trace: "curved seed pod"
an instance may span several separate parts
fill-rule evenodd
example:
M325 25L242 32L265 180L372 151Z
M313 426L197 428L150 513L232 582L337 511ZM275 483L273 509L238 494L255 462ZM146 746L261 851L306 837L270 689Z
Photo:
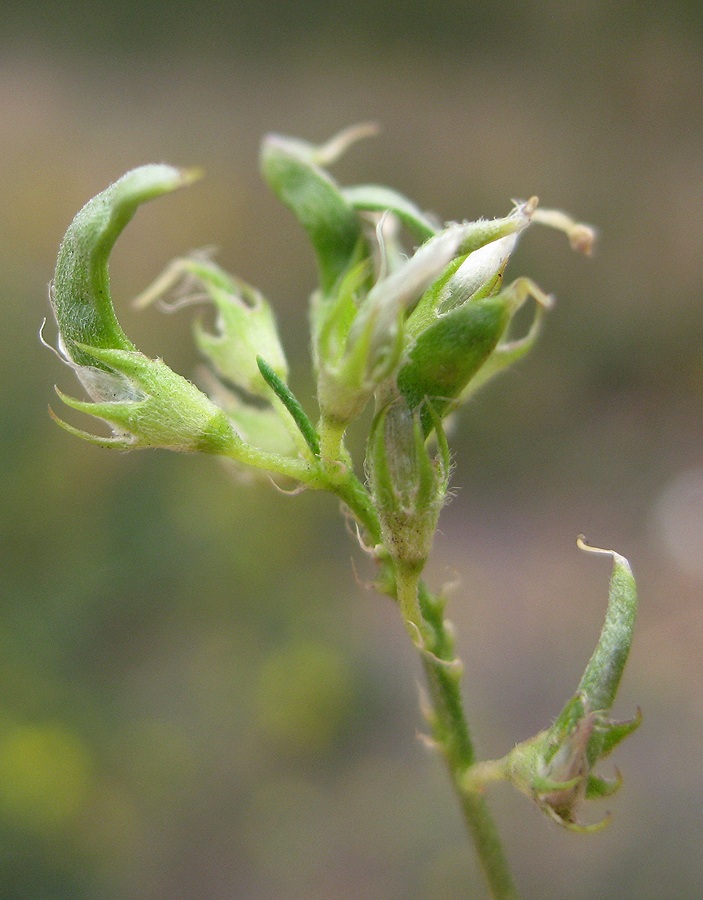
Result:
M242 444L225 414L191 383L174 372L160 360L153 360L139 352L123 331L113 310L108 275L108 259L115 241L140 204L192 181L197 173L182 171L166 165L149 165L133 170L93 199L78 213L68 230L60 248L51 296L59 331L59 348L66 362L76 373L93 402L78 401L58 392L68 406L103 419L113 429L113 437L104 438L81 431L58 420L68 430L100 445L122 447L155 446L178 450L226 453Z
M596 647L574 695L544 737L539 774L552 786L544 785L535 795L541 806L562 824L576 830L584 829L576 820L576 812L583 798L611 795L619 787L621 778L610 782L595 776L592 771L595 764L640 725L641 714L626 722L613 722L609 716L629 653L632 641L637 604L636 584L628 560L613 551L591 548L580 537L578 543L581 549L613 556L613 566L605 622ZM559 787L553 782L566 782L576 778L573 785Z
M609 599L605 622L596 648L588 664L576 692L583 696L589 707L594 710L609 710L613 703L631 647L637 606L637 596L635 580L628 560L613 551L603 551L591 547L579 538L579 547L587 551L612 555L613 569L609 591Z
M146 165L131 171L88 202L76 216L66 233L59 251L52 289L52 303L59 328L63 351L76 365L101 365L97 360L75 345L80 344L98 347L128 350L137 349L124 333L115 315L110 294L108 270L108 259L116 239L134 215L140 204L193 182L201 174L196 170L182 170L166 165Z
M467 791L480 790L488 781L506 779L534 800L548 816L570 830L586 832L598 830L608 824L609 816L594 825L583 826L576 817L584 800L610 796L621 786L619 772L614 780L606 780L594 774L593 769L599 760L609 755L616 746L640 725L641 713L630 721L614 722L609 715L631 646L637 603L636 585L628 561L617 553L591 548L578 538L581 549L612 555L613 567L605 622L597 645L577 689L551 727L517 746L501 760L478 764L467 771L463 784Z

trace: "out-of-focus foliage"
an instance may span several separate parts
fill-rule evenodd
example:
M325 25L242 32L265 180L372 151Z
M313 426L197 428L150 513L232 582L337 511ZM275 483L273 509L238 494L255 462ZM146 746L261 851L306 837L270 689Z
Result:
M292 219L253 176L259 137L271 129L319 140L351 121L378 120L383 132L340 163L340 180L391 182L443 218L508 212L510 198L533 195L599 226L601 238L592 261L574 257L550 233L536 233L514 262L557 296L533 356L476 397L456 426L462 445L454 478L459 494L442 516L433 577L462 580L450 600L472 696L469 710L482 756L500 756L557 712L599 633L606 568L569 551L578 533L627 553L640 584L642 613L620 701L625 714L638 703L648 711L642 729L620 752L629 779L609 834L579 840L549 830L519 798L497 796L511 854L532 896L699 897L700 883L703 584L703 296L701 198L703 45L700 7L692 3L540 2L517 4L229 4L163 7L32 3L24 18L4 18L0 67L0 456L2 460L0 626L0 894L14 900L219 900L223 898L460 898L479 887L442 771L415 740L414 662L389 603L362 588L370 574L327 499L312 495L290 497L236 482L215 461L165 455L121 455L78 444L49 422L50 383L72 389L72 380L36 338L58 245L71 217L88 198L132 166L151 161L204 166L208 178L188 192L143 211L119 244L111 267L120 320L140 347L190 377L198 365L185 312L168 319L126 307L171 258L208 243L221 247L217 260L259 287L276 308L298 398L310 398L303 312L315 265Z

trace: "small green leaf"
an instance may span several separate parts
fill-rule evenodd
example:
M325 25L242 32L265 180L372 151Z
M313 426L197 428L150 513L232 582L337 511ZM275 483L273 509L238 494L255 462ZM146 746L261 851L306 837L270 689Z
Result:
M319 438L315 429L297 399L268 363L262 357L257 356L256 361L262 376L266 382L285 406L295 422L314 456L320 457L320 447Z

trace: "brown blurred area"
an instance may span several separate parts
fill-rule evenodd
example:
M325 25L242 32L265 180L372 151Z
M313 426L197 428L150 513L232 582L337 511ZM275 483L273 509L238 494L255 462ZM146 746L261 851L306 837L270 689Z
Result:
M257 174L257 142L269 130L321 141L352 122L376 120L381 135L354 147L334 170L342 183L387 182L444 219L503 215L514 197L538 196L600 229L594 258L575 256L559 234L531 228L511 263L511 275L528 275L558 299L532 356L490 385L465 410L453 433L456 496L443 514L429 577L434 585L456 581L449 609L466 669L466 704L481 755L496 756L547 725L573 690L601 628L609 564L576 551L576 535L628 555L638 578L642 615L615 713L627 719L641 706L645 724L613 756L624 777L622 792L590 815L615 814L608 830L589 837L562 832L506 787L491 792L518 880L527 898L699 898L701 893L703 616L703 12L695 2L392 3L318 4L92 5L39 3L6 19L0 45L0 334L2 561L0 620L0 898L11 900L317 900L451 900L484 895L441 764L416 740L418 667L392 603L364 588L374 575L327 497L279 495L266 484L241 485L213 460L152 453L115 454L78 442L49 422L47 403L58 406L52 384L75 393L72 377L37 339L59 242L75 211L127 169L149 161L204 166L208 177L186 191L142 208L118 243L111 265L113 293L124 329L141 349L191 377L198 367L187 313L134 312L127 304L176 254L216 245L220 264L261 288L277 312L298 395L313 415L305 300L314 283L314 261L296 222L268 193Z

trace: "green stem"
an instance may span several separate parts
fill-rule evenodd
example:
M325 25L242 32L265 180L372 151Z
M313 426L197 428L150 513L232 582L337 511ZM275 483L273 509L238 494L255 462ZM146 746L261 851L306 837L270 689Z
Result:
M346 468L346 464L339 464L346 469L342 480L328 486L346 505L366 531L366 539L374 546L381 541L381 529L379 519L369 493L362 483L350 469Z
M263 469L275 475L281 475L298 481L313 489L321 489L327 487L322 482L318 464L302 459L284 456L268 451L261 450L243 442L239 442L222 454L237 461L256 468Z
M320 450L322 459L330 461L338 460L341 455L342 447L342 443L347 426L346 422L341 423L326 416L322 416L318 424L318 431L320 438Z
M396 593L402 617L414 644L421 650L427 646L428 642L432 637L422 616L418 599L419 571L401 563L396 562L394 567L396 576Z
M321 429L320 433L322 458L317 463L321 486L339 497L366 532L365 539L371 546L376 546L382 539L380 521L370 493L353 471L351 459L346 456L341 442L343 430L334 435L332 441L336 455L330 456L331 448L329 443L330 430Z
M381 541L381 530L379 520L368 491L352 470L350 463L340 459L307 461L307 460L283 456L256 448L244 443L239 443L227 455L240 462L299 481L312 490L329 490L342 500L366 532L366 538L373 546Z
M462 786L461 775L477 760L463 708L460 689L461 665L454 655L451 636L444 620L442 599L431 594L424 583L419 582L418 597L423 618L433 635L433 645L424 650L422 656L429 687L432 710L433 737L443 752L451 780L457 792L466 823L493 900L518 900L518 893L512 880L495 821L482 794L468 791Z
M461 796L461 804L468 830L471 834L478 857L492 897L496 900L519 900L519 895L512 879L495 821L483 796L478 794L471 795L465 794Z

